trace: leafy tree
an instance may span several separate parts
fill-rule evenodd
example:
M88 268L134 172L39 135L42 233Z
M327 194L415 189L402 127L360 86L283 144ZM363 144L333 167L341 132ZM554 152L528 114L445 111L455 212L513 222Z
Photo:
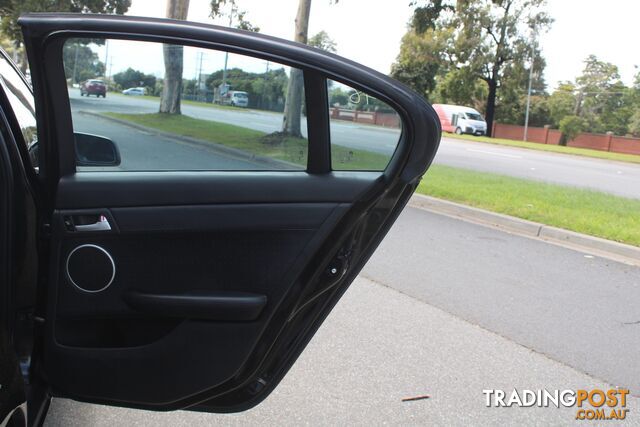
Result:
M640 136L640 71L634 76L634 81L631 87L627 89L624 98L624 102L628 109L625 113L629 114L627 131L634 136Z
M410 27L418 34L422 34L430 29L435 31L437 22L443 11L455 11L454 5L444 0L431 0L425 1L413 0L409 3L411 7L415 7L415 9L410 22Z
M313 36L308 39L308 45L318 48L322 50L334 53L336 52L337 45L335 41L324 31L320 31Z
M494 119L498 90L511 67L529 57L530 33L537 33L546 29L552 20L541 8L546 5L545 0L469 0L459 2L452 22L456 29L451 48L456 60L456 67L469 67L487 84L488 92L485 111L488 132L490 133Z
M113 81L123 89L127 89L133 87L145 87L150 88L150 92L156 86L156 78L154 75L146 74L140 71L129 68L124 71L117 73L113 75Z
M588 125L588 123L582 118L574 115L570 115L563 118L560 122L560 131L562 132L563 136L561 141L561 145L567 145L568 142L576 138L579 134L585 130Z
M575 83L567 82L561 83L558 88L549 98L550 119L554 126L559 126L562 119L568 116L577 116L583 119L584 130L596 133L612 132L619 135L623 135L634 132L632 124L634 114L640 107L640 72L636 75L632 87L627 87L621 82L618 68L613 64L599 60L596 56L591 55L585 59L585 66L583 72L576 79Z
M623 97L625 88L621 81L617 66L608 62L600 61L594 54L586 58L583 73L575 80L578 92L578 99L577 114L587 120L589 124L589 129L593 132L600 132L613 131L617 133L625 133L624 125L620 128L620 123L615 117L618 110L623 107Z
M22 0L0 0L0 29L4 35L13 41L16 48L23 50L22 37L21 30L17 23L18 17L22 14L30 12L69 12L123 14L128 10L131 4L131 0ZM26 61L23 60L20 64L24 72L26 68ZM27 58L24 54L20 58Z
M401 42L400 52L391 70L391 76L408 85L428 99L436 87L436 77L445 74L448 61L446 48L448 41L452 36L452 28L447 24L451 17L451 13L445 15L445 12L453 12L456 8L444 0L433 0L429 1L411 1L409 5L415 7L408 31L403 38Z
M422 93L428 92L435 87L433 83L437 75L444 75L451 70L466 70L463 76L472 76L469 82L473 86L477 78L484 81L487 87L487 94L484 108L488 127L490 133L496 110L496 105L499 100L499 89L506 87L507 80L521 82L524 69L520 67L531 55L531 44L530 35L546 30L552 21L544 9L546 0L459 0L455 1L431 1L415 10L409 31L405 37L393 75L407 82ZM536 59L535 50L533 66L540 68L542 62ZM516 91L522 91L527 87L515 84ZM419 41L424 44L424 49L416 50ZM512 94L511 101L517 103L518 97ZM417 40L414 36L423 36L424 40ZM420 67L422 67L424 77L420 77Z
M63 50L63 57L66 79L71 79L71 83L77 83L82 82L88 79L104 76L105 70L105 64L98 59L98 55L87 45L85 41L81 41L77 39L72 39L65 43Z
M455 69L450 71L436 81L436 89L432 101L439 103L462 105L468 105L480 110L484 110L484 101L487 95L487 91L486 86L483 81L479 79L467 68Z
M248 92L249 96L249 107L282 112L284 109L284 96L288 81L288 78L283 68L273 70L263 73L251 73L238 68L233 68L227 71L227 82L233 90L244 91ZM217 87L222 83L224 70L219 70L207 76L206 82L206 86L213 89Z
M426 98L429 99L436 86L436 77L446 66L446 60L443 55L447 40L452 33L446 29L440 31L429 28L423 32L419 32L412 28L403 37L400 48L400 52L391 70L391 76L411 87Z
M631 134L636 137L640 137L640 110L636 110L630 118L629 123L628 129Z
M236 28L248 31L259 32L260 28L251 24L250 22L245 19L246 11L239 9L237 0L211 0L210 5L210 18L229 17L230 26L233 22L234 18L236 19ZM228 9L224 7L228 5Z
M558 88L549 96L548 102L550 123L553 127L558 128L561 120L565 117L576 113L577 105L577 98L575 94L575 85L570 82L564 82L559 84Z
M333 107L338 106L338 107L347 106L349 102L349 92L345 91L340 87L336 87L329 90L329 105Z
M543 77L543 73L546 63L538 46L534 43L533 47L522 45L518 47L516 56L520 59L505 63L504 69L496 99L495 119L499 122L523 125L526 119L526 109L529 80L531 75L531 101L529 119L529 125L534 126L548 124L549 119L541 116L548 112L546 85Z
M634 81L632 85L629 89L626 94L626 98L627 103L636 107L636 108L640 108L640 71L634 77Z
M630 87L626 87L620 80L618 68L613 64L599 60L596 56L591 55L585 59L585 66L583 72L576 79L575 83L569 82L560 82L558 89L548 98L549 116L552 125L558 128L565 117L576 116L581 118L584 131L603 133L610 131L619 135L624 135L632 131L631 127L632 117L640 107L640 73L635 77L634 84Z
M526 108L527 98L526 94L518 94L512 99L502 101L496 113L496 119L502 123L522 125L525 121L526 117ZM530 99L529 120L528 125L540 127L550 124L549 113L548 96L544 95L532 95Z
M532 95L530 101L529 122L529 126L542 127L549 124L549 113L548 96L542 95ZM520 115L517 122L519 124L524 123L526 108L526 96L521 96L521 104Z
M12 40L7 37L6 35L0 34L0 47L17 63L21 63L23 58L20 58L21 53L20 49L16 48L16 47Z

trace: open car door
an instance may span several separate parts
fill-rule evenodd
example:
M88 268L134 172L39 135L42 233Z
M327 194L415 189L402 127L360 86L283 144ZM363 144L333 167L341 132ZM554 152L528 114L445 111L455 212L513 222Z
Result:
M242 411L256 405L275 388L371 255L406 204L434 156L441 136L437 116L421 96L386 76L341 57L305 46L258 34L187 22L116 16L32 14L20 18L29 59L37 112L39 177L47 194L42 229L47 242L40 260L41 275L38 341L31 369L50 394L90 402L155 410L194 409L212 412ZM138 79L131 85L146 88L147 95L128 96L122 75L138 59L145 79L166 73L151 84ZM249 109L217 104L231 89L242 92ZM175 92L182 100L182 114L157 113L162 101L175 100ZM300 135L294 127L282 129L283 108L287 119L301 122ZM241 76L260 76L264 84L243 85Z

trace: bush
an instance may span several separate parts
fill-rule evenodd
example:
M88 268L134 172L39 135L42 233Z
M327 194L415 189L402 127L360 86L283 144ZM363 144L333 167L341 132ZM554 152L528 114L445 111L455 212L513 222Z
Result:
M640 110L637 110L631 117L629 123L628 129L631 134L636 137L640 136Z
M563 135L560 144L566 146L568 142L576 138L588 125L586 121L582 118L574 115L564 117L559 124L559 128Z

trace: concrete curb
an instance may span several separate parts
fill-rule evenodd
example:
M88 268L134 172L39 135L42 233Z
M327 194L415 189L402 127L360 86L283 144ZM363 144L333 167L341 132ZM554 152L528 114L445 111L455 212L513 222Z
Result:
M212 142L204 141L198 139L166 132L113 117L90 111L82 110L80 113L100 118L152 134L198 146L214 151L222 155L240 160L253 162L257 165L270 169L276 168L279 170L303 170L301 166L282 160L256 155L237 149Z
M574 249L633 264L640 265L640 247L633 246L558 228L506 215L492 212L420 194L414 194L409 202L409 206L490 226L510 232L544 240L570 247Z

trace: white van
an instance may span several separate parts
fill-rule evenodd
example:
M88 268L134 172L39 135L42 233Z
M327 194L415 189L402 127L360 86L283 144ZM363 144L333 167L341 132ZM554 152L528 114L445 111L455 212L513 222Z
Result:
M247 92L241 91L229 91L229 103L231 106L244 107L248 107L249 100Z
M433 104L433 107L437 113L440 119L442 130L448 132L459 134L486 135L487 131L487 125L485 120L478 111L470 107L456 105L442 104Z

